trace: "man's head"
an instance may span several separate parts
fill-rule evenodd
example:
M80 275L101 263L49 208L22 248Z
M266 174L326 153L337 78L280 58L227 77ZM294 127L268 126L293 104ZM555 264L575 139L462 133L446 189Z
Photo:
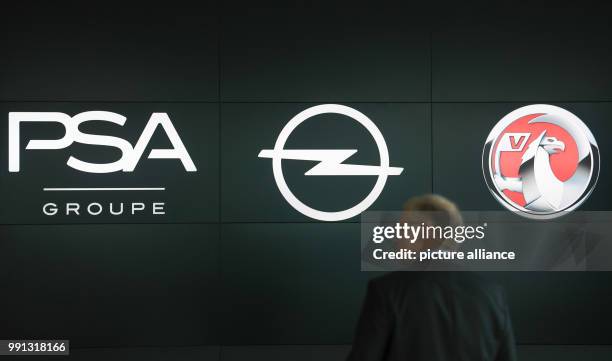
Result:
M442 196L434 194L424 194L426 195L417 196L410 199L404 204L404 211L408 214L417 212L423 215L429 214L431 218L428 222L432 225L450 225L452 226L461 225L463 222L459 209L453 202Z
M402 219L403 222L416 226L422 225L427 226L439 226L443 227L448 226L460 226L464 223L458 207L451 201L444 197L434 194L426 194L409 199L404 205L404 213ZM401 240L397 243L400 248L422 249L429 248L437 248L442 245L443 239L430 238L428 239L420 239L411 244Z

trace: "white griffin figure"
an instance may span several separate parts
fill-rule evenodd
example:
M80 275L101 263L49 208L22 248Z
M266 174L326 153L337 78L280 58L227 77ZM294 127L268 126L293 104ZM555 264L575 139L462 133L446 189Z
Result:
M565 183L559 180L554 173L551 167L550 160L550 155L565 151L565 144L554 137L547 137L544 130L538 137L529 144L528 149L524 152L519 170L519 177L504 177L501 173L499 167L500 154L501 150L497 150L496 158L498 166L494 177L494 181L501 191L506 190L523 193L526 202L525 209L536 211L550 211L558 209L563 202Z

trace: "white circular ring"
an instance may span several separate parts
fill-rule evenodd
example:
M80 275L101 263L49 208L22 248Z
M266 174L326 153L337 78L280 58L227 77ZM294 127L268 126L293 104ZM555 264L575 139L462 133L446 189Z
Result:
M346 210L333 212L328 212L322 211L309 207L298 199L291 191L285 181L283 174L280 154L281 154L287 140L290 135L301 123L310 118L321 114L332 113L344 115L357 121L367 129L374 139L379 152L381 169L385 170L389 168L389 156L387 146L381 132L371 120L364 114L350 107L336 104L324 104L311 107L306 109L295 116L285 125L276 141L274 148L274 155L272 159L273 173L276 183L281 193L290 205L303 214L311 218L323 221L339 221L348 219L360 214L367 209L374 203L381 193L387 180L388 174L383 170L379 176L373 188L366 198L356 205Z

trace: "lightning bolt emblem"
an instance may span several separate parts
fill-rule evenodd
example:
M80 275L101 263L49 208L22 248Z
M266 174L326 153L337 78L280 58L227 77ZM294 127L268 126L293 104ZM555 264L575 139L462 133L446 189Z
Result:
M305 173L306 176L363 176L370 175L374 176L387 175L399 175L403 172L403 168L395 167L385 167L368 165L346 164L344 162L358 151L355 149L286 149L281 150L265 149L260 151L258 157L274 159L275 158L297 160L316 161L320 162Z

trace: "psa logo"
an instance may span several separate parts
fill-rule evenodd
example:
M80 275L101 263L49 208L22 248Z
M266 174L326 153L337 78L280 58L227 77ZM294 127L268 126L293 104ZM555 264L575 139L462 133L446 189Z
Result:
M155 131L160 126L163 130L174 148L168 149L152 149L148 155L148 159L179 159L187 172L195 172L196 168L192 160L171 121L166 113L153 113L134 147L127 141L118 137L84 133L79 130L79 126L85 122L98 121L108 122L123 126L127 118L114 112L102 111L86 111L71 117L66 114L58 112L9 112L9 172L20 172L21 137L20 132L21 123L28 122L50 122L62 124L65 130L64 136L60 139L30 140L25 147L26 150L39 149L50 150L65 149L75 142L85 144L114 147L120 150L121 158L113 162L107 163L93 163L84 161L72 156L66 161L68 166L77 170L90 173L132 172L141 158Z
M404 168L390 167L387 145L380 131L372 121L364 114L350 107L334 104L323 104L306 109L295 116L285 125L277 139L273 149L263 149L259 154L259 158L271 158L274 178L281 193L290 205L301 213L311 218L324 221L340 221L359 215L373 204L381 193L389 175L401 175ZM311 161L318 161L319 163L305 173L306 176L377 176L377 180L372 190L360 203L346 210L334 212L326 212L315 209L303 203L290 190L284 178L281 161L284 159ZM285 144L289 137L296 128L305 121L315 116L327 113L332 113L344 115L354 120L366 128L374 140L378 149L380 160L380 166L368 165L347 164L343 162L356 153L357 149L285 149Z
M482 158L483 172L488 188L498 201L508 209L529 218L549 219L557 217L576 208L586 200L596 186L599 170L599 150L593 135L587 127L578 117L566 110L552 105L537 104L523 107L513 111L501 119L489 134L484 147Z

